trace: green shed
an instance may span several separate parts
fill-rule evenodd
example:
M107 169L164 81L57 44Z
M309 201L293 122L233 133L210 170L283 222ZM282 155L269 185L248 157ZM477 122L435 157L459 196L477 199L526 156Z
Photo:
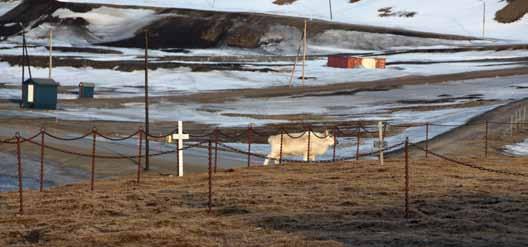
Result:
M81 82L79 85L79 98L94 98L95 90L95 85L96 84L92 83Z
M57 106L57 102L58 88L59 84L52 79L35 78L31 78L23 82L22 93L22 105L24 108L45 109L55 110Z

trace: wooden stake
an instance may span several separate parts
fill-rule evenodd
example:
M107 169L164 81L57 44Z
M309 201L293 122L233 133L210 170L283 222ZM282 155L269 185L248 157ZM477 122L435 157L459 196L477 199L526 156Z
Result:
M149 140L150 131L149 124L149 107L148 84L148 59L149 37L149 33L147 29L145 32L145 55L144 59L145 71L144 100L145 108L145 161L145 170L149 171L150 167L150 160L149 153L150 155Z
M295 62L293 68L289 82L289 87L291 88L293 85L293 81L295 74L298 61L298 57L299 57L301 50L302 44L303 43L299 42L298 50L295 58Z

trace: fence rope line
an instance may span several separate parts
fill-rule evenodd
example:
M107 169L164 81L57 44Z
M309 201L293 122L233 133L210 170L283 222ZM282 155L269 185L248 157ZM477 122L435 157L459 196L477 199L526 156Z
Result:
M519 172L515 172L488 168L481 166L473 164L467 163L450 158L444 155L439 154L423 148L416 144L409 144L438 158L448 161L455 164L483 171L488 172L507 175L523 177L528 178L528 174L523 173Z
M180 150L184 151L185 150L193 148L201 147L208 141L203 141L192 145L189 145L183 148L177 150L173 150L155 153L153 154L149 154L149 157L156 157L175 153ZM91 158L93 154L88 154L77 152L67 150L45 144L46 145L42 145L47 149L59 152L66 154L77 156ZM115 160L124 159L136 159L146 157L145 155L122 155L118 156L102 155L96 155L93 157L100 159L111 159ZM37 146L41 146L41 143L36 142L25 138L20 138L26 141Z
M266 154L258 153L254 152L250 152L233 147L230 146L223 143L218 143L218 145L224 148L224 151L228 151L245 155L250 155L257 158L268 159L272 161L278 161L278 162L282 161L290 163L334 163L340 161L347 161L356 159L356 156L346 156L334 159L309 161L297 160L281 158L268 158ZM374 151L367 153L360 154L359 157L367 157L382 152L386 152L393 149L404 145L404 142L403 142L385 148L381 150Z
M112 141L123 141L128 140L133 138L141 132L139 131L140 130L136 131L136 132L124 137L112 137L105 135L98 131L96 133L98 136L103 138L104 139Z

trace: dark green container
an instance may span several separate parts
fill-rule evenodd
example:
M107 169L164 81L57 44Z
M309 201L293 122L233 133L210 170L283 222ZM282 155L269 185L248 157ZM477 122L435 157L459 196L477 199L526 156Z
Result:
M79 98L94 98L95 90L95 84L91 83L80 82L82 83L79 84Z
M41 109L54 110L57 108L57 102L58 88L59 84L52 79L35 78L31 78L23 82L22 93L22 106L25 108Z

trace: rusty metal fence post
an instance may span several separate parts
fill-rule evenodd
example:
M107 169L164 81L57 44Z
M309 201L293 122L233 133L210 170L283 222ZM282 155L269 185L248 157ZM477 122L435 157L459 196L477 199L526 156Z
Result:
M45 130L43 127L40 132L41 137L40 154L40 192L43 192L44 186L44 157L45 147L44 149L45 143Z
M92 139L93 137L92 144L92 150L91 169L91 179L90 190L93 191L94 191L95 176L95 164L96 146L96 142L97 130L94 128L93 127L92 134Z
M337 139L337 127L335 127L333 131L333 139L334 143L333 148L333 155L332 160L334 164L336 161L336 155Z
M253 136L253 131L252 126L249 126L247 132L248 151L247 162L247 166L250 167L251 165L251 148Z
M217 171L218 153L218 149L219 137L219 132L220 132L218 128L216 128L214 132L215 143L214 150L214 171L215 175Z
M405 218L408 218L409 216L409 141L408 136L405 141Z
M308 128L307 148L307 160L305 161L309 162L311 161L310 159L311 143L311 134L312 130L310 126Z
M139 184L140 182L142 166L141 165L143 156L142 155L143 138L144 132L142 128L140 128L138 132L139 136L138 154L137 167L137 183Z
M20 133L16 132L16 141L17 161L18 178L19 200L19 213L22 214L24 213L23 206L23 174L21 156L21 138Z
M486 160L488 157L488 146L489 130L489 122L490 121L486 120L485 125L485 151L484 149L485 155Z
M360 145L361 135L361 131L360 127L357 128L356 141L356 161L359 161L360 157Z
M283 149L284 133L284 129L282 128L281 127L280 143L279 160L279 165L282 165L283 153Z
M429 143L429 135L430 123L426 123L426 132L425 149L425 158L428 159Z
M213 141L209 140L208 145L208 213L211 213L212 209L212 142Z

